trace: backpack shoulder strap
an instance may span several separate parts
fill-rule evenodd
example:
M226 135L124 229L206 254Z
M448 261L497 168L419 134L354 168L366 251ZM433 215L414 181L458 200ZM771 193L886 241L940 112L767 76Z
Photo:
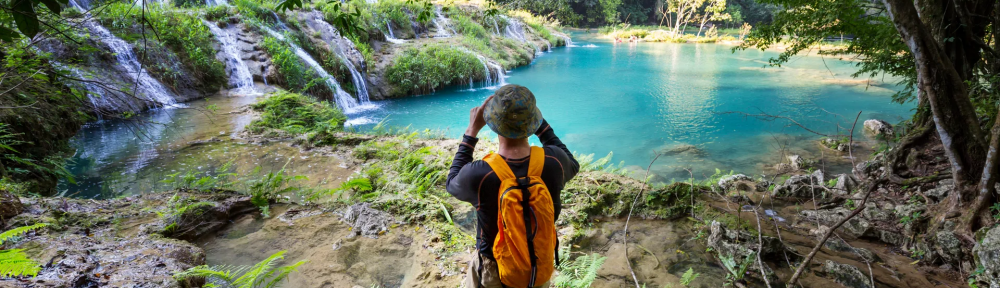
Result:
M508 179L515 179L516 177L512 171L507 164L505 159L497 153L490 153L483 159L492 169L497 175L501 181Z
M532 146L529 161L528 176L534 176L541 177L544 168L545 160L544 148L535 146Z

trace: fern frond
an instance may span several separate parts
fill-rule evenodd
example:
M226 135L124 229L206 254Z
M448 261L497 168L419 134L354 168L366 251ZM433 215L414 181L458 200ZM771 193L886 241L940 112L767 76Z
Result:
M260 283L264 281L271 271L276 262L283 259L283 254L287 251L279 251L266 259L256 264L247 272L232 282L233 286L240 288L253 288Z
M306 260L302 260L292 265L283 267L276 269L279 273L278 272L264 288L276 288L280 281L285 279L292 272L296 272L298 267L306 263Z
M242 271L247 270L250 266L228 266L224 265L220 266L214 266L200 265L181 272L175 273L172 277L178 281L190 278L202 277L210 281L221 281L227 283L232 282L233 278Z
M41 269L40 265L38 263L31 259L19 249L13 249L9 250L0 250L0 277L6 278L23 276L27 275L36 276Z
M16 228L0 233L0 245L2 245L6 242L12 238L20 236L30 231L38 229L50 225L47 223L39 223L32 225L28 226L24 226Z

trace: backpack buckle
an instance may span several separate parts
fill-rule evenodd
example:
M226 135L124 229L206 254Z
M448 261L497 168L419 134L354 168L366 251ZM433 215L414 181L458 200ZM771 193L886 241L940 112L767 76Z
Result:
M523 189L527 188L530 184L530 178L528 177L520 177L516 179L519 188Z

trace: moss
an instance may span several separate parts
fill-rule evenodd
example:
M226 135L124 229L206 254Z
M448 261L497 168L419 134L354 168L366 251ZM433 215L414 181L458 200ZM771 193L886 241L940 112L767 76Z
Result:
M260 112L261 116L250 123L247 127L247 131L256 134L262 134L271 130L280 130L294 135L307 133L341 131L346 118L338 108L334 107L328 102L319 102L307 96L295 93L279 92L251 106L253 110Z
M693 207L692 197L710 189L706 186L695 185L694 187L687 183L678 182L666 186L643 189L644 184L628 177L604 172L587 172L570 181L561 195L565 207L573 206L575 211L570 212L568 221L575 225L585 225L590 217L600 216L607 217L623 217L627 215L633 201L640 190L645 190L642 197L638 198L632 216L655 219L672 219L686 215Z

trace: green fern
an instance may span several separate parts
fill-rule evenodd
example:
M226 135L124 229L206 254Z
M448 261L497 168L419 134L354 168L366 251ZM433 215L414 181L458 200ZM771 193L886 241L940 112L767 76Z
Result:
M573 260L563 262L558 268L559 272L559 276L553 281L555 287L562 288L575 288L590 287L597 276L597 273L607 258L595 253L595 254L581 256ZM567 255L564 250L563 255Z
M0 233L0 245L2 245L6 242L12 238L17 237L26 233L30 231L38 229L50 225L46 223L39 223L33 225L20 227L16 228Z
M738 267L734 259L735 258L723 255L720 255L720 259L727 272L730 273L727 276L727 283L730 283L742 280L746 274L754 260L756 256L756 251L751 251L750 253Z
M296 271L299 266L303 265L307 261L300 261L292 265L274 268L277 262L283 259L285 251L279 251L266 259L252 266L231 266L227 265L213 266L202 265L174 274L173 278L180 282L190 278L204 278L210 283L211 287L256 288L271 288L275 287L291 273Z
M686 287L690 286L691 282L692 282L700 276L700 273L694 273L693 268L689 268L682 276L680 280L681 284L685 286Z
M31 275L32 277L37 276L41 269L40 264L31 259L19 249L10 249L8 250L0 250L0 277L7 278ZM46 223L40 223L32 225L20 227L0 233L0 246L14 238L22 235L26 233L50 225Z

